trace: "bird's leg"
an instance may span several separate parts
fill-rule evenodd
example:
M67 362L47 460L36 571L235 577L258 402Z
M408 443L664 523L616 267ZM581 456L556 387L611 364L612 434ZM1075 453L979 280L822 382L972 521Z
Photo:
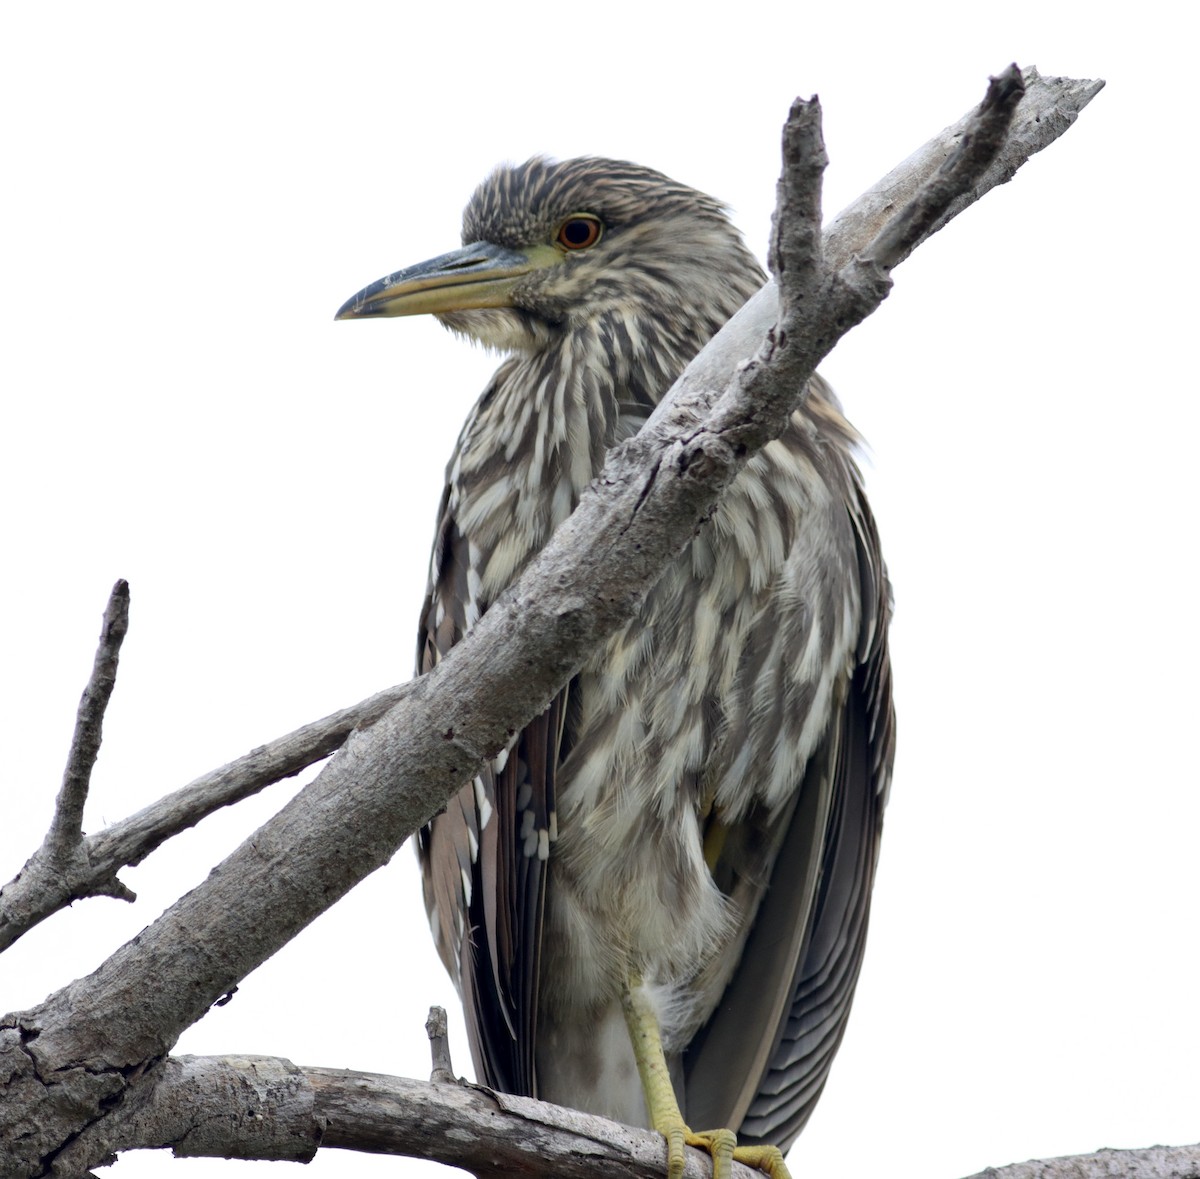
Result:
M657 1017L648 1000L640 978L631 978L622 995L623 1008L631 1039L651 1126L667 1138L667 1179L681 1179L685 1161L684 1144L702 1145L708 1148L708 1143L695 1142L690 1128L686 1125L676 1099L663 1048ZM719 1149L712 1148L714 1163L714 1179L727 1179L729 1171L728 1158L732 1155L733 1135L728 1132L730 1141Z
M662 1044L658 1020L639 977L635 976L629 980L622 997L622 1003L652 1127L666 1137L668 1152L668 1179L681 1179L685 1164L684 1145L692 1145L708 1151L713 1159L713 1179L729 1179L733 1159L766 1172L773 1179L791 1179L779 1148L767 1146L738 1147L733 1130L723 1129L695 1132L686 1124L676 1098Z

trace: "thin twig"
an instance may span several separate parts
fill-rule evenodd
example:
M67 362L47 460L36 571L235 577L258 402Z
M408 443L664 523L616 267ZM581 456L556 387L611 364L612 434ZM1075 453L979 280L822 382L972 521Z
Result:
M295 775L338 750L353 730L371 725L410 692L412 683L394 686L258 747L227 765L206 774L89 839L89 853L95 862L131 865L139 863L168 839L192 826L215 811L246 799L269 785Z
M92 772L100 749L104 715L114 689L120 648L128 629L130 596L128 582L119 579L113 587L105 611L91 675L82 695L61 788L56 800L54 817L46 839L47 851L54 860L66 861L74 853L82 837L82 820Z
M430 1008L425 1027L430 1042L432 1063L431 1084L448 1084L457 1082L451 1059L448 1040L448 1021L445 1009L435 1005Z
M287 777L293 776L337 750L353 730L373 723L406 695L412 684L402 684L383 691L255 749L240 758L203 776L100 832L76 841L75 852L69 859L49 857L44 846L30 858L17 876L0 890L0 953L44 919L78 899L102 894L132 901L135 895L115 877L120 868L137 864L169 839L223 807L232 805Z
M808 346L821 310L816 296L825 284L821 224L821 199L823 172L828 162L822 134L822 113L818 98L794 100L782 133L782 171L778 182L769 253L769 266L778 286L780 312L776 323L767 331L758 354L743 367L706 425L706 430L736 450L756 449L781 433L788 416L799 408L800 400L807 396L806 383L817 365Z
M822 113L818 98L809 100L795 99L783 130L782 145L783 166L776 193L776 208L773 215L768 261L770 271L778 282L787 284L791 298L801 297L819 269L822 255L821 212L822 178L828 163L822 132Z

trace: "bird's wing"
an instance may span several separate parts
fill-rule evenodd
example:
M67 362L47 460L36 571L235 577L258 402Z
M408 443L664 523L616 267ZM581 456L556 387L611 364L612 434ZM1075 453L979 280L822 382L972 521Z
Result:
M511 746L453 798L447 808L418 833L417 847L424 880L425 900L439 953L462 995L471 1049L479 1081L504 1092L532 1095L537 986L546 882L546 858L555 829L554 787L569 687L557 696L546 711L519 734ZM471 597L478 582L470 567L471 550L455 522L449 489L443 497L418 648L419 669L425 673L462 637L486 606Z
M738 964L715 1011L690 1045L685 1060L687 1117L694 1127L731 1125L744 1143L770 1143L786 1149L803 1127L822 1090L845 1027L864 950L870 897L894 747L894 720L887 640L890 594L874 523L856 478L849 507L857 545L863 619L856 666L843 705L808 764L792 815L785 825L769 880L758 890L762 898Z

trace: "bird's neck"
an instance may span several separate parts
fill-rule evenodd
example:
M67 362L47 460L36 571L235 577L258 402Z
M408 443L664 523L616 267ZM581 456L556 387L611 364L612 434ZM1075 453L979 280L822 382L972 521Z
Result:
M661 331L631 315L597 316L573 328L536 353L512 357L501 366L464 427L450 468L451 510L460 531L478 550L490 553L481 581L484 599L491 602L574 509L584 489L601 470L608 448L635 434L703 340L687 338L664 340Z

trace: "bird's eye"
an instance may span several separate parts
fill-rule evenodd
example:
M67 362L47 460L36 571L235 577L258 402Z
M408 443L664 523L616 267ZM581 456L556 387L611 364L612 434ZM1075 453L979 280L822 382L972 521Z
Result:
M586 249L594 245L600 238L602 231L602 225L599 219L589 214L581 214L569 217L559 227L556 238L558 244L568 250L576 251Z

